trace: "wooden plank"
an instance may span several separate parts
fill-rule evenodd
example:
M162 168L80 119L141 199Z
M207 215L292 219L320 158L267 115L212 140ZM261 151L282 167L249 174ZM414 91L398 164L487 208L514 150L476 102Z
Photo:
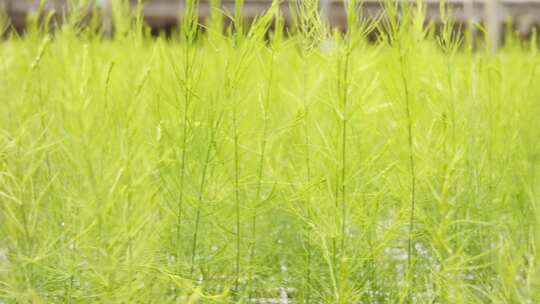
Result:
M492 50L496 50L498 47L500 37L500 21L501 23L499 12L500 8L498 0L488 0L485 6L485 16L486 30L488 35L488 39L491 45Z

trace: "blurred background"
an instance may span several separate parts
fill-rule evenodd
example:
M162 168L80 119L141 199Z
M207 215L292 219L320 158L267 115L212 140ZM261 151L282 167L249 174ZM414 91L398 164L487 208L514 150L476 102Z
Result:
M540 23L540 0L446 0L447 5L451 8L453 18L458 28L464 28L468 26L479 25L492 37L497 37L492 43L497 44L504 37L503 33L509 29L523 37L529 37ZM142 12L146 21L155 33L162 31L169 31L177 26L185 4L185 0L144 0ZM24 31L27 16L38 9L40 5L41 0L0 0L0 4L7 14L13 29L20 32ZM346 25L344 5L348 0L300 0L304 1L319 1L321 15L327 19L329 23L335 27L345 29ZM210 15L210 9L212 5L217 5L226 13L233 14L235 0L200 0L200 15L203 20ZM253 18L269 6L272 0L245 0L243 13L246 19ZM45 11L57 13L62 12L76 0L44 0L44 7ZM425 0L428 20L436 23L440 22L440 0ZM381 0L364 0L364 15L368 18L376 16L381 10ZM111 3L118 0L93 0L96 7L103 11L105 27L110 27L112 23L106 18L110 16ZM291 20L290 3L297 0L284 0L280 9L287 22ZM137 4L138 0L130 0L130 5L134 8Z

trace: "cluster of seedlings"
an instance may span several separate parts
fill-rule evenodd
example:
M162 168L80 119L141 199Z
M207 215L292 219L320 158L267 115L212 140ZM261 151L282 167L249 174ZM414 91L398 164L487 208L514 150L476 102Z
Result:
M511 38L497 53L472 44L466 31L458 35L447 13L439 29L425 22L423 1L408 5L383 0L384 16L364 19L361 1L344 1L348 24L347 32L332 31L318 13L317 1L290 1L296 17L293 24L285 28L278 0L249 25L241 18L242 0L237 0L233 16L219 10L215 1L210 20L200 24L198 0L187 0L179 29L169 36L151 36L138 10L133 18L118 0L113 8L114 36L104 38L97 21L79 22L82 14L67 15L64 23L51 32L44 17L30 20L25 35L6 34L0 48L0 303L536 303L540 301L540 234L538 200L540 193L540 95L536 36L530 42ZM230 18L230 28L223 28L223 18ZM368 34L381 33L375 41Z

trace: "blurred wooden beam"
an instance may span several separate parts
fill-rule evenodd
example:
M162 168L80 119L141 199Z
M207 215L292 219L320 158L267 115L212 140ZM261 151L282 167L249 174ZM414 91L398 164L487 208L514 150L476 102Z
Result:
M329 0L320 0L319 4L320 10L320 14L323 19L328 20L330 19L330 7L331 1ZM347 0L343 0L345 1Z
M488 37L489 44L492 50L496 50L499 44L501 23L500 6L499 0L485 0L485 26Z
M112 35L113 30L112 9L112 8L110 0L98 0L98 4L102 11L103 16L102 18L104 35L108 37Z

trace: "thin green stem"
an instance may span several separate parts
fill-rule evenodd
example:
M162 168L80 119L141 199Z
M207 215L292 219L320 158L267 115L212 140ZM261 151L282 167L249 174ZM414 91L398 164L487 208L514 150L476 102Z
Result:
M409 154L410 184L411 188L410 195L410 205L409 226L407 259L408 271L412 278L414 283L414 273L413 266L415 252L414 247L414 229L415 215L416 193L416 174L414 152L414 141L412 113L410 101L410 90L408 80L405 74L406 65L404 55L400 51L400 56L399 58L401 70L401 77L404 93L406 115L407 133L407 139Z
M198 244L200 228L202 208L207 177L208 168L210 161L213 148L215 144L215 136L216 130L218 126L219 121L215 121L213 126L211 126L211 131L209 142L207 147L205 159L203 165L199 187L196 213L195 218L195 222L194 233L192 243L192 250L190 272L190 277L193 277L196 265L197 248Z
M265 97L265 101L263 107L263 132L260 147L257 188L254 203L251 227L252 240L250 256L250 267L252 268L251 283L251 287L249 297L249 301L250 303L253 295L254 285L256 248L257 226L258 204L262 202L261 193L266 152L266 148L268 140L268 114L271 97L274 69L274 52L272 49L267 89Z
M233 126L234 148L234 182L235 204L236 226L236 251L235 274L235 291L239 292L240 263L241 251L241 210L239 192L239 146L238 125L237 116L238 106L236 100L234 101L233 118Z
M306 186L310 188L311 180L311 163L310 142L309 125L308 127L309 117L309 105L307 99L307 63L306 54L303 54L302 57L304 69L303 67L302 95L304 116L303 122L304 136L305 152L306 182ZM310 228L311 220L311 197L309 189L307 189L306 196L306 209L307 215L306 217L308 222L306 226L306 273L304 290L304 294L306 303L310 303L311 291L310 292L311 276L311 261L312 257L311 248L311 226Z
M341 253L344 253L346 241L346 228L347 206L346 198L347 182L346 178L347 174L347 137L348 115L348 94L349 68L350 50L347 50L344 60L343 72L341 84L342 112L342 139L341 137L342 144L341 151L342 149L341 162L341 226Z
M171 58L171 63L175 72L178 84L183 88L183 97L184 99L182 121L182 146L180 171L179 192L177 206L176 241L175 244L177 252L176 253L177 261L180 263L183 213L184 193L186 165L189 108L193 98L194 82L194 66L197 53L194 45L196 36L198 32L198 12L199 0L188 0L183 25L183 32L184 42L186 46L183 59L184 63L184 72L182 81L179 78ZM194 270L192 268L190 272Z

